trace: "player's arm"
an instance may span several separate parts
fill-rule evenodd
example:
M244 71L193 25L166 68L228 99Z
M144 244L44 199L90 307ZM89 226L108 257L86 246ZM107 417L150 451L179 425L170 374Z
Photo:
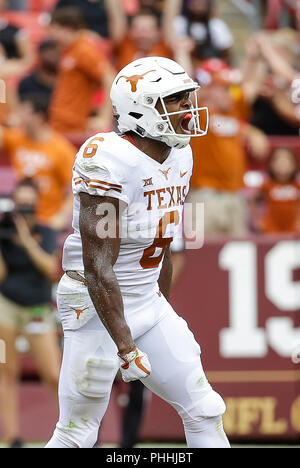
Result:
M167 300L169 300L171 288L172 278L172 273L173 269L172 264L171 250L169 245L166 249L159 278L158 281L159 286L160 290Z
M79 224L81 235L85 277L89 293L100 319L104 325L118 348L118 355L120 359L122 377L125 382L147 377L151 371L151 366L146 354L141 351L135 346L131 333L124 316L122 297L117 279L113 269L120 250L119 221L120 207L119 200L109 197L93 196L86 193L80 193L80 213ZM105 238L100 233L99 227L104 218L107 229ZM100 215L98 210L103 208L104 215Z
M118 256L120 247L120 239L118 235L119 225L118 221L119 217L119 200L107 197L94 196L84 193L80 193L80 219L79 223L82 241L83 257L85 276L89 293L99 316L117 346L119 353L125 354L131 351L134 345L130 330L125 320L123 309L123 302L119 286L113 268ZM102 239L99 230L99 224L105 215L100 216L97 211L104 204L110 204L111 208L107 213L105 219L108 229L108 236Z

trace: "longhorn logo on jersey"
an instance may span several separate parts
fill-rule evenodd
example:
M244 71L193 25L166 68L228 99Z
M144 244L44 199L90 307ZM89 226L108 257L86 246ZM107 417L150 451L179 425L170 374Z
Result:
M168 174L171 168L170 166L167 170L163 170L159 169L159 171L163 174L167 181L168 179Z
M150 70L141 75L133 75L128 77L124 75L121 75L117 81L116 85L121 78L125 78L126 80L126 82L130 82L131 86L131 90L132 92L136 92L137 90L137 85L138 81L144 79L144 76L149 73L151 72L155 72L157 70Z
M80 316L85 310L89 309L88 305L87 307L86 307L82 309L78 309L71 307L72 311L73 309L77 315L77 320L79 320Z

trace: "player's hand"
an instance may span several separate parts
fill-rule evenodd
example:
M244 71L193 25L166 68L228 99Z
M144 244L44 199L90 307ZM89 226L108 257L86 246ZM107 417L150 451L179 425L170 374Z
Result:
M135 346L132 351L124 355L118 354L120 361L120 369L123 381L128 382L145 378L150 375L151 371L151 365L149 361L148 356L140 350Z

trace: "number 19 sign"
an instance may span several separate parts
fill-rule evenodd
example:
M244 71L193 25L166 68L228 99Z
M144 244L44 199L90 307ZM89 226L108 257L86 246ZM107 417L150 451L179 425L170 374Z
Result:
M251 242L230 242L221 249L219 259L220 267L229 271L229 320L230 326L220 331L220 353L225 357L264 357L268 351L268 344L280 357L292 357L292 353L300 345L300 328L294 327L292 317L269 317L266 321L264 329L258 326L258 313L257 290L258 286L257 273L257 246ZM267 253L264 260L265 290L266 297L278 309L293 313L300 309L300 283L293 281L293 271L300 267L300 241L280 241Z

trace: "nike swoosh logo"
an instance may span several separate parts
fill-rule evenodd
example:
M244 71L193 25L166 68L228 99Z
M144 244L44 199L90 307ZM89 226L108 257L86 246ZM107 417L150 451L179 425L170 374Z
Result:
M180 177L184 177L185 173L186 175L188 171L184 171L186 172L181 173L183 172L180 172Z

